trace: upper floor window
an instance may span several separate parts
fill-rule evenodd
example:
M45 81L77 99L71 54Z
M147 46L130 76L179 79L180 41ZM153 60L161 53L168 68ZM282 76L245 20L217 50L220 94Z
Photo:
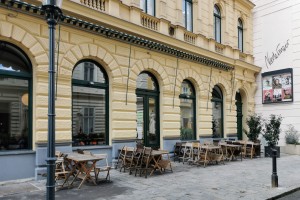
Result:
M241 19L238 19L238 48L242 53L243 51L243 23Z
M94 79L94 65L93 63L85 62L84 65L84 80L87 81L92 81L93 83Z
M183 20L183 23L185 27L188 31L193 31L192 28L193 30L193 25L192 8L192 0L183 0L182 3Z
M150 15L155 16L155 0L140 0L140 8L146 13Z
M219 43L221 43L221 13L219 8L216 4L214 7L214 33L215 41Z

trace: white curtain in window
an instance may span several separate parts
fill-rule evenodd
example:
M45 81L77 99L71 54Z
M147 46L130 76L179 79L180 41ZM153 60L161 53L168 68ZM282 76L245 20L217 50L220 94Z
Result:
M188 2L187 2L186 6L187 5L186 11L187 13L186 18L187 16L187 23L186 27L188 31L192 31L192 21L193 23L192 16L192 3Z

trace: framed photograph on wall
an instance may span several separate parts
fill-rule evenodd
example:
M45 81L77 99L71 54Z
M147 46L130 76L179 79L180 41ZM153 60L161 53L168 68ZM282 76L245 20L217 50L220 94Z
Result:
M262 103L265 104L272 103L289 102L293 102L293 70L292 68L288 68L286 69L285 69L273 71L262 73Z

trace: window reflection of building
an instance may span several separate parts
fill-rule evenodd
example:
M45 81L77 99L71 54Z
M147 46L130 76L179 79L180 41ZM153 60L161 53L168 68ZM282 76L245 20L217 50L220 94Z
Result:
M223 136L223 95L221 90L220 87L216 86L213 88L212 97L212 132L213 132L212 136L215 138L222 138Z
M185 80L182 83L181 88L180 103L181 123L181 129L180 131L181 135L181 139L185 140L190 139L196 139L195 136L196 131L195 124L195 117L194 119L196 107L195 106L195 96L194 89L192 85L189 81Z
M83 145L95 145L106 144L107 138L107 108L108 104L107 97L108 99L107 92L108 94L107 87L108 87L106 77L102 68L91 61L87 61L79 63L75 68L73 72L72 103L72 112L73 117L72 126L73 144L74 146Z
M30 126L29 122L30 118L30 94L29 92L31 72L31 65L29 60L23 52L13 45L5 42L0 42L0 150L5 150L26 149L30 148L31 141L29 141L30 130Z

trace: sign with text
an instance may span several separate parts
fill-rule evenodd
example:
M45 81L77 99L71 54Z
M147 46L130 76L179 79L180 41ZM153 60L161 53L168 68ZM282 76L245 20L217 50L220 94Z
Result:
M285 69L273 71L262 73L262 104L271 103L288 102L292 102L293 100L293 70L292 68L289 68Z

